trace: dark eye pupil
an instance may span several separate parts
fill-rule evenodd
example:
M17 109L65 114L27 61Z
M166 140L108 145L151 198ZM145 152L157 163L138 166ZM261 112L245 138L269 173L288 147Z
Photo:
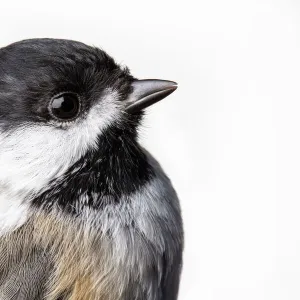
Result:
M53 115L58 118L61 119L71 119L77 116L77 115L79 111L79 100L77 95L72 93L63 93L65 94L61 94L56 97L52 99L51 106L50 108Z

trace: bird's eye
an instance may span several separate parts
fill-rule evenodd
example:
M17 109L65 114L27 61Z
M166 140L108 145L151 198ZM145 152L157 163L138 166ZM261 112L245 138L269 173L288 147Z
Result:
M79 97L76 93L66 92L64 93L59 94L52 98L49 108L50 114L54 117L58 119L68 121L66 120L74 119L78 115L80 108L80 101Z

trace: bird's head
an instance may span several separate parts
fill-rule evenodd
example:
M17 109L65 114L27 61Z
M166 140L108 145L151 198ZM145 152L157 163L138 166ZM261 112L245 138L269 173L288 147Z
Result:
M164 98L176 89L175 82L156 80L138 80L132 76L127 68L123 68L116 64L113 59L100 49L91 47L81 43L67 40L37 39L19 42L0 49L0 190L11 194L30 193L40 192L47 183L63 174L73 165L88 152L95 152L100 151L104 144L114 148L114 139L123 141L117 147L136 140L137 130L144 108Z

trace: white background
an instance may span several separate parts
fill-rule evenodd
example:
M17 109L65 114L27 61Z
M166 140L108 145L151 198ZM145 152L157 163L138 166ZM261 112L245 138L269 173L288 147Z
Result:
M120 62L129 66L133 74L140 78L157 78L174 80L179 83L179 89L165 100L150 109L142 134L143 142L159 160L173 181L181 199L186 235L185 260L180 295L180 300L300 299L300 145L299 141L300 119L300 2L296 0L267 1L263 0L232 0L164 1L160 0L86 1L51 1L2 1L0 15L1 45L31 37L52 37L73 39L102 47Z

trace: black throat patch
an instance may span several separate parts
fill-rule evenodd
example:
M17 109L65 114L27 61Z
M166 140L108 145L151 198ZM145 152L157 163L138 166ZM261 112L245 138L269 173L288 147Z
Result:
M136 140L136 132L131 130L125 125L124 128L110 127L102 136L98 138L98 145L97 149L88 151L85 156L75 163L64 175L49 183L49 187L38 196L33 199L32 205L46 209L51 209L55 206L66 212L79 215L81 207L86 206L100 211L105 205L110 204L119 203L122 196L126 196L133 193L148 182L154 176L154 172L147 159L146 155L141 147Z

